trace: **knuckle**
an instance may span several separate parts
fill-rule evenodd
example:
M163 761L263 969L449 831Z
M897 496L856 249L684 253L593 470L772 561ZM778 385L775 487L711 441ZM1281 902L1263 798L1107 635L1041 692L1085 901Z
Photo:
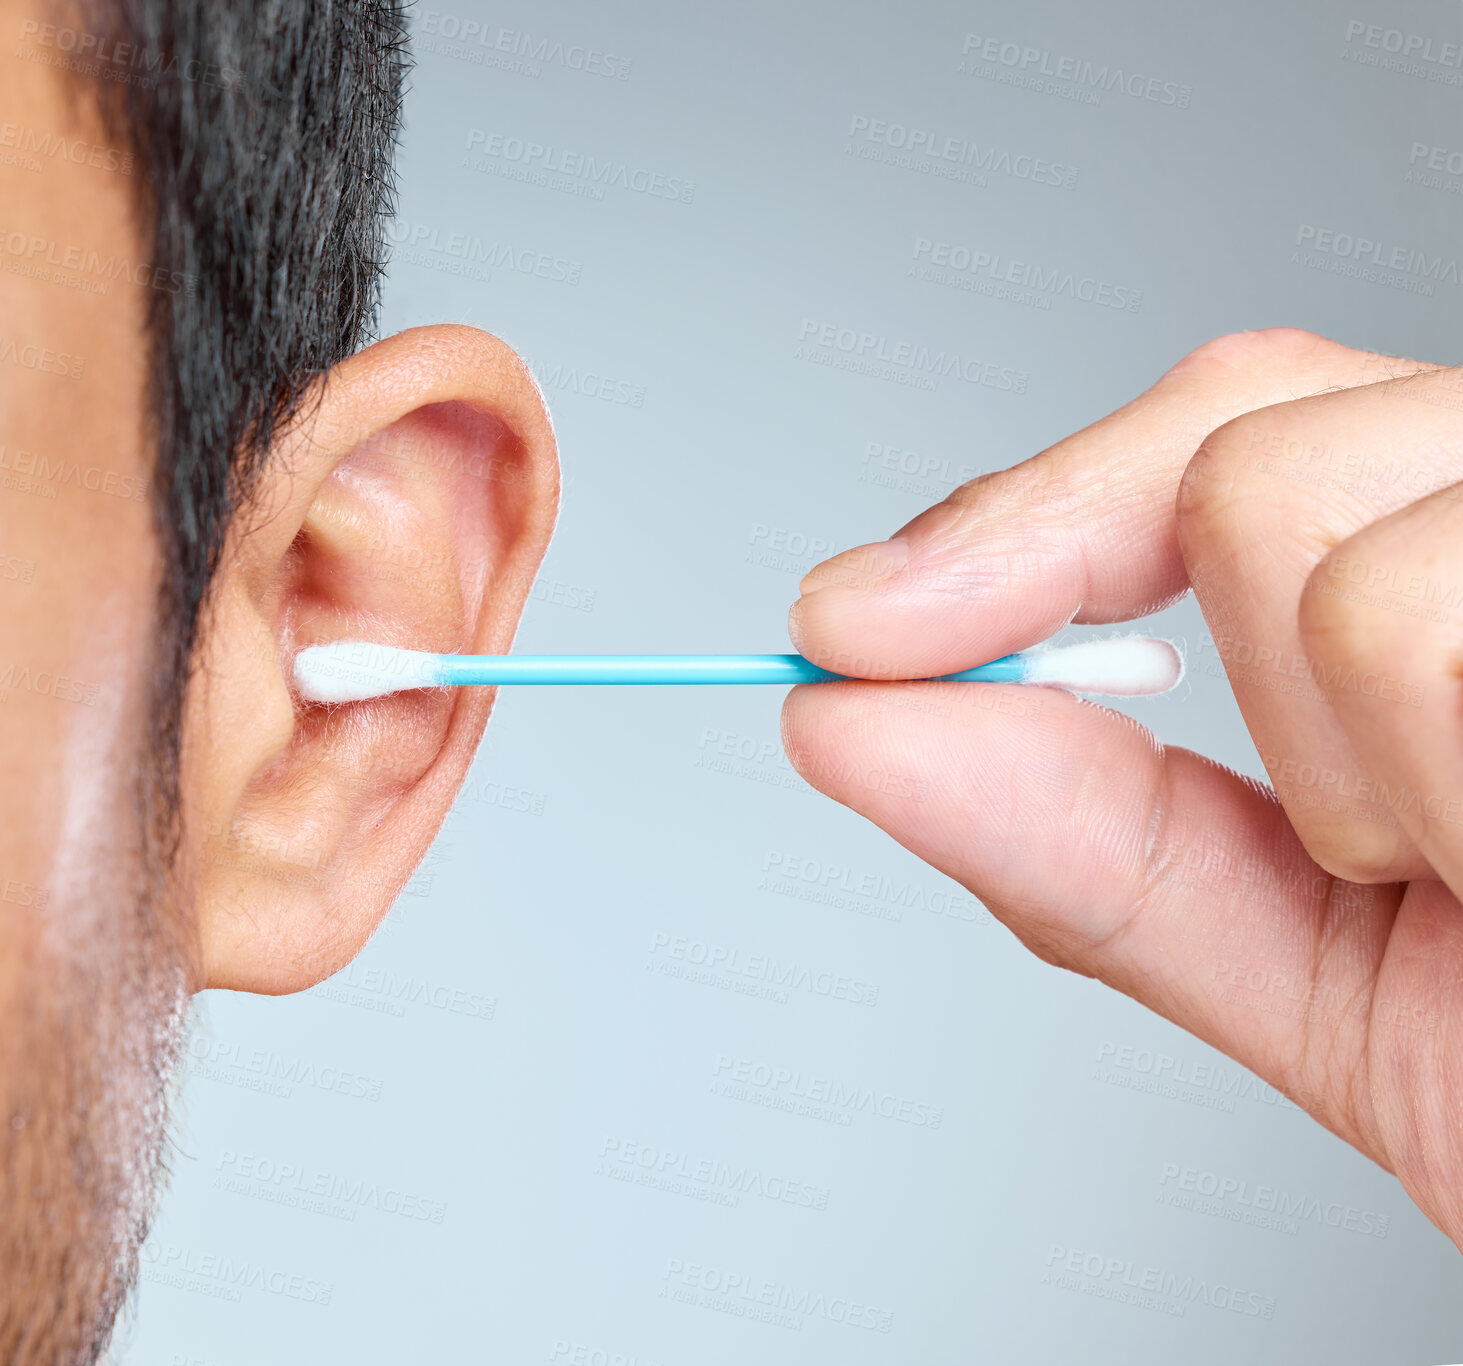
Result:
M1271 328L1225 334L1205 342L1186 355L1169 373L1183 373L1196 371L1227 375L1240 371L1295 363L1312 354L1319 348L1334 347L1342 349L1338 344L1304 329L1289 327Z

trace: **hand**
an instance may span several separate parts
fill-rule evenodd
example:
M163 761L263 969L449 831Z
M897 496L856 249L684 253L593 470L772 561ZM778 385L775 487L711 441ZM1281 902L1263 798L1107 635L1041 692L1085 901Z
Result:
M1014 468L969 482L885 542L848 551L811 570L789 617L795 646L819 665L868 679L928 678L1036 644L1069 623L1131 620L1195 592L1274 790L1186 750L1165 747L1129 718L1057 690L930 683L823 684L792 690L783 713L784 745L803 777L969 888L1042 959L1107 982L1235 1058L1398 1177L1431 1220L1463 1246L1463 714L1463 372L1353 350L1304 332L1279 330L1226 336L1197 349L1128 406Z

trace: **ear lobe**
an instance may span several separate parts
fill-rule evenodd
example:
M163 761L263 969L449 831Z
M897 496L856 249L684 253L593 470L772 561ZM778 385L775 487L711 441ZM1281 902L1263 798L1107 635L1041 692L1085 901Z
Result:
M492 707L492 689L443 689L405 693L334 707L306 702L292 689L290 665L301 647L348 638L443 652L507 653L551 533L557 507L558 475L553 431L536 385L516 356L494 337L462 326L413 329L369 348L327 375L318 406L269 453L248 507L237 517L214 589L185 722L183 776L205 986L277 993L301 989L336 971L358 953L424 856L466 774Z

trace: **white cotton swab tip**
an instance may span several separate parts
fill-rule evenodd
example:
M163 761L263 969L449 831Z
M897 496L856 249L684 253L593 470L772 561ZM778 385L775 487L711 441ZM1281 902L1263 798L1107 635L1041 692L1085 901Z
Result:
M1021 656L1025 662L1023 682L1061 687L1076 692L1120 696L1152 695L1169 691L1181 681L1185 669L1182 654L1169 640L1137 636L1084 642L1055 648L1027 651Z
M296 685L302 696L311 701L334 704L367 700L399 691L439 686L442 681L438 655L361 641L342 641L303 649L295 656L294 673Z

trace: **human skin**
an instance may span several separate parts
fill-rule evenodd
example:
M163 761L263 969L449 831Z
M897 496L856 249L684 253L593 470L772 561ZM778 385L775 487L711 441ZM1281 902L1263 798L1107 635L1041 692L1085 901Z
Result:
M305 645L361 637L437 650L506 651L553 526L559 488L553 433L537 387L517 357L494 337L465 326L422 327L367 347L328 374L266 455L249 502L235 514L206 609L183 714L178 847L171 858L154 817L161 757L151 747L155 676L167 650L157 623L161 553L154 519L144 326L149 291L178 284L149 276L139 187L80 87L12 42L31 6L0 0L0 125L50 151L0 157L0 643L0 1232L0 1361L90 1361L110 1329L147 1226L167 1123L167 1094L190 994L208 986L277 993L302 989L342 967L365 943L424 854L466 773L494 702L492 689L444 690L329 708L301 700L290 682L293 654Z
M1006 686L882 682L795 688L782 713L787 754L806 779L966 886L1041 959L1108 983L1236 1059L1397 1177L1429 1218L1463 1247L1463 692L1463 372L1354 350L1302 331L1281 329L1225 336L1198 348L1127 406L1014 468L973 480L884 541L838 554L807 574L789 617L792 640L813 661L837 671L884 680L930 677L1036 644L1068 624L1128 621L1194 591L1274 790L1182 748L1166 747L1128 717L1053 689L1035 699ZM939 707L910 706L909 690L937 690Z

